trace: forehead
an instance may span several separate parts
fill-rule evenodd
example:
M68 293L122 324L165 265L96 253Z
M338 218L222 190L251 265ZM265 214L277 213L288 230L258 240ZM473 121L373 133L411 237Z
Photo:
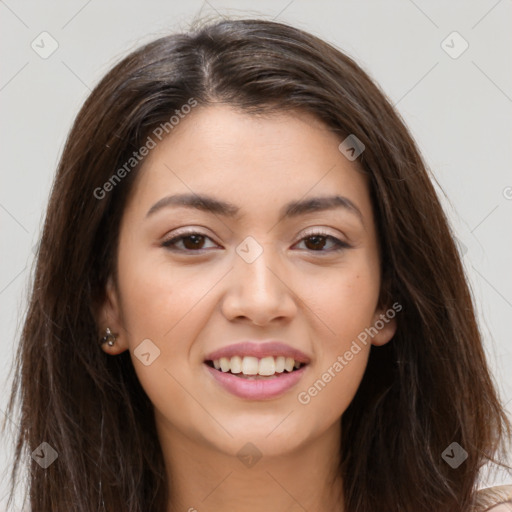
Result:
M132 195L134 205L151 204L171 193L208 195L226 199L239 206L238 216L243 216L252 208L261 213L262 209L280 208L283 204L306 197L342 195L358 203L361 209L371 210L368 188L368 176L362 173L358 162L349 161L338 149L342 138L311 114L300 112L282 112L261 116L245 113L225 105L197 107L174 127L171 133L151 150L138 174Z

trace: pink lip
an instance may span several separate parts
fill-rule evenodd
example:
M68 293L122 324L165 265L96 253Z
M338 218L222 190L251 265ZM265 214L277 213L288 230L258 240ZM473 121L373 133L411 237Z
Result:
M239 343L230 345L217 350L206 356L205 361L210 361L217 360L223 357L230 358L234 356L249 356L256 357L260 359L264 357L271 356L278 357L276 356L292 357L296 361L306 364L310 362L310 358L305 354L299 350L291 347L279 341L257 342L246 341Z
M306 370L307 366L304 366L299 369L289 373L284 372L276 376L258 380L248 380L234 375L228 372L223 372L204 364L205 368L222 387L234 395L244 399L261 400L274 398L284 393L294 386L301 378Z

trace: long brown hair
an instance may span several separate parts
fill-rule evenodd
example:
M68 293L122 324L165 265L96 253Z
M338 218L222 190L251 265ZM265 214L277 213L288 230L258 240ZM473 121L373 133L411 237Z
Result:
M44 512L59 510L90 511L163 512L169 498L162 454L157 439L151 402L138 381L128 351L111 358L100 349L97 307L105 296L106 279L117 271L115 258L121 215L139 165L134 165L115 186L104 186L146 141L148 136L193 97L199 106L224 102L250 114L299 109L313 114L343 139L353 133L366 147L358 160L363 172L367 173L379 237L382 269L381 305L398 301L403 307L394 339L382 347L372 347L367 368L358 392L342 417L342 438L339 470L343 476L346 512L405 511L464 511L473 503L479 469L489 460L496 460L503 442L510 440L511 426L498 397L485 358L472 298L452 233L416 144L384 93L353 60L333 46L305 32L281 23L259 20L224 20L158 39L133 52L118 63L93 90L78 115L67 140L54 181L39 249L29 304L21 334L8 414L13 414L19 401L20 423L12 481L13 490L19 466L29 460L29 492L31 511ZM44 470L30 455L45 441L58 452L58 459ZM469 454L457 469L446 463L442 453L455 441Z

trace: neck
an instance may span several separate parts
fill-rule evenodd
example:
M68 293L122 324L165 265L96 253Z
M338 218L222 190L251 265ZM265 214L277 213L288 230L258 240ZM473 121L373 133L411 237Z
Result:
M228 507L243 512L306 510L321 512L343 512L342 483L338 470L340 443L340 428L338 423L321 437L297 447L293 451L276 455L265 455L264 443L260 441L261 451L245 440L238 442L231 440L234 447L232 454L187 436L166 424L158 429L168 477L169 501L167 512L224 512ZM245 447L243 454L237 455L241 447Z

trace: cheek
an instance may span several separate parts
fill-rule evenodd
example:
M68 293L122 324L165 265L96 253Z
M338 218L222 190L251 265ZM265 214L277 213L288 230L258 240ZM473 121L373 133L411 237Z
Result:
M182 324L186 322L187 317L194 314L194 309L207 294L215 282L214 276L207 273L202 273L199 279L192 265L188 267L178 268L172 266L165 256L154 251L138 252L134 250L119 258L119 278L121 295L123 299L122 307L125 326L132 341L147 338L153 338L167 345L173 345L168 341L174 337L174 333L183 329Z
M299 403L305 407L312 422L319 428L326 423L333 423L339 419L355 396L365 371L371 347L370 339L365 331L371 324L377 300L378 288L368 274L356 274L346 277L341 276L336 280L332 280L328 289L324 289L322 295L324 308L317 313L321 319L320 326L321 332L316 334L323 339L316 346L316 363L311 369L312 371L299 391L297 398Z
M363 347L360 352L353 356L353 360L347 361L340 353L340 359L334 358L325 365L318 374L312 375L311 379L298 391L297 400L303 412L311 423L310 430L321 430L327 425L332 425L340 419L351 403L360 385L366 366L369 353L369 347Z
M120 293L123 299L122 304L123 318L132 362L140 384L157 410L167 410L171 404L179 410L186 410L191 397L183 389L183 383L187 382L190 376L187 371L191 346L202 326L197 315L199 302L213 285L206 279L194 279L191 269L177 271L171 267L168 261L159 261L155 258L148 258L149 250L145 253L134 251L125 251L125 256L121 257L118 262Z
M361 259L353 266L332 274L326 285L325 279L315 287L315 298L311 298L311 303L317 303L316 312L324 324L328 334L326 338L328 351L344 351L359 334L372 324L375 311L377 306L380 287L380 278L375 266Z
M141 384L154 403L165 403L170 396L180 397L183 391L173 376L180 382L184 382L190 377L189 368L194 340L199 337L210 312L205 310L208 294L219 279L218 272L203 272L199 275L193 265L178 268L172 267L165 255L139 251L134 247L132 251L125 251L118 264L120 291L124 323L133 364ZM139 358L138 356L149 352L151 356ZM147 366L143 362L151 362Z
M308 380L300 390L304 394L299 397L299 402L317 411L324 421L335 421L347 408L357 391L366 368L371 345L371 340L366 331L372 324L379 293L379 275L373 262L364 258L362 254L354 260L354 265L341 270L330 279L328 285L324 284L315 288L315 297L309 301L317 306L312 307L320 321L318 325L321 330L317 335L323 339L316 346L317 363Z

